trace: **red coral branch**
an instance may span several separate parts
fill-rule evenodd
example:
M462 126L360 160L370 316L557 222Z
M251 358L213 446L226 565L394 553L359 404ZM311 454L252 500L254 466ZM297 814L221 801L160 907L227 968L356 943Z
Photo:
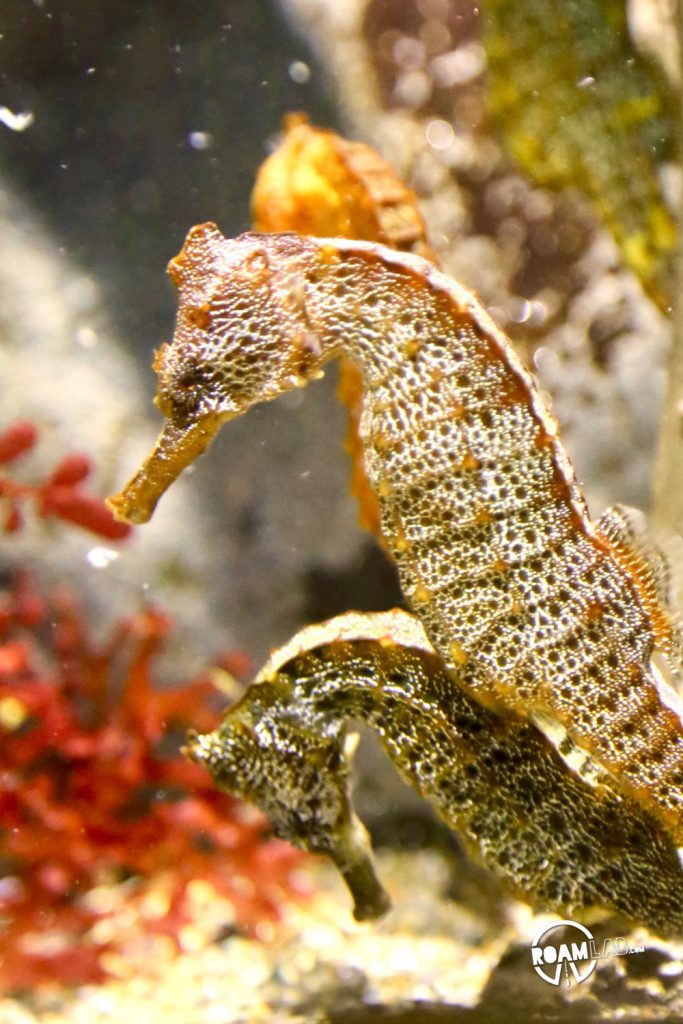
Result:
M264 838L265 821L252 814L245 815L234 799L215 790L205 771L183 759L177 750L187 725L206 731L216 726L215 690L207 678L196 679L178 689L162 692L153 689L153 661L168 636L170 620L152 608L116 624L110 642L98 647L89 640L86 624L73 598L65 592L44 596L24 572L0 602L0 988L13 989L55 979L72 982L96 980L106 974L103 954L111 945L91 929L108 912L96 910L86 896L93 887L113 878L149 878L162 870L172 880L168 908L145 927L174 936L188 919L187 885L194 879L205 879L232 902L239 921L247 930L276 913L283 892L293 889L292 873L302 856L281 842Z
M34 448L37 442L37 429L30 421L19 421L7 429L0 437L0 464L7 464L19 458Z
M0 476L0 527L7 533L17 532L24 526L24 506L32 501L40 517L54 516L109 540L122 540L130 534L131 526L116 521L102 499L89 493L80 486L92 473L92 463L84 454L72 454L65 457L43 483L33 484L18 481L6 474ZM0 466L13 464L35 448L38 438L37 428L29 421L20 421L7 428L0 436Z

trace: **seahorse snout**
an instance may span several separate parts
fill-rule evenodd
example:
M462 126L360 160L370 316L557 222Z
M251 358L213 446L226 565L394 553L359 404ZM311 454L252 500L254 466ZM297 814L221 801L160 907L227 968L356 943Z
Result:
M186 467L205 451L226 417L220 414L210 413L181 427L168 420L152 451L133 476L119 493L108 498L106 502L117 520L139 525L149 521L160 498Z

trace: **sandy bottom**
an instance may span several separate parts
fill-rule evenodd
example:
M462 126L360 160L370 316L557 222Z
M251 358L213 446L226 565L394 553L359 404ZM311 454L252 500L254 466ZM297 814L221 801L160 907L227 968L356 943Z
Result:
M329 867L317 863L306 869L316 894L304 903L285 907L282 922L262 927L258 941L234 934L216 941L215 935L231 920L231 911L206 884L198 885L194 897L197 917L182 933L183 953L177 954L168 938L143 936L123 904L118 922L124 932L121 953L112 954L107 966L113 977L102 985L34 992L22 999L0 1001L0 1024L124 1024L261 1024L393 1022L403 1024L434 1022L646 1020L683 1021L683 945L663 944L644 932L632 933L630 940L645 947L645 953L602 960L586 983L555 988L537 977L531 965L530 944L545 920L516 902L492 914L489 908L463 905L445 897L451 874L441 855L423 853L383 854L378 859L382 877L394 900L394 908L381 923L358 925L351 918L347 894ZM592 930L609 936L615 931L606 924Z

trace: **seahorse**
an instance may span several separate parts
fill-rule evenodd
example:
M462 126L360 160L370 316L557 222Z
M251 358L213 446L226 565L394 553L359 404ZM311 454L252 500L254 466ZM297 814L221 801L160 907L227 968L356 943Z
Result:
M390 902L376 875L367 834L352 810L345 739L347 719L365 719L377 732L406 779L428 798L445 822L464 837L471 852L506 880L513 893L538 907L577 917L611 909L632 922L644 924L664 937L683 934L683 870L674 844L648 812L614 792L607 777L564 742L563 757L531 723L491 712L467 695L459 679L446 670L415 616L396 610L372 614L350 613L305 629L274 653L215 733L189 736L188 755L208 768L217 785L261 807L279 836L307 850L330 856L350 888L356 920L378 918ZM573 753L578 771L568 771L565 758Z
M633 40L633 10L621 0L587 0L577 5L560 0L530 0L522 16L508 0L489 0L482 41L487 53L488 106L511 156L540 186L554 189L577 188L590 198L619 246L624 262L637 274L644 289L663 311L670 311L676 287L675 259L678 248L678 222L666 195L661 169L665 161L678 161L680 94Z
M284 116L284 134L277 147L260 167L251 197L253 227L258 232L277 233L288 229L313 236L354 238L380 242L398 250L416 253L436 264L438 260L427 238L426 224L419 210L417 197L372 147L357 141L351 141L330 130L312 126L304 113L295 113Z
M181 293L175 340L157 353L158 403L168 422L148 460L110 505L119 517L143 523L168 485L208 444L223 422L322 375L325 362L341 353L358 363L363 374L364 394L360 428L367 474L380 502L383 534L397 561L403 591L447 669L467 693L493 711L558 723L612 775L615 786L647 807L678 842L683 838L683 724L677 696L652 667L652 653L673 651L676 629L645 566L641 566L624 530L592 520L556 427L533 381L504 336L470 293L419 256L360 241L249 233L227 241L214 224L194 227L169 270Z
M428 240L426 224L420 212L417 197L373 148L360 142L348 140L332 131L311 126L305 114L298 113L285 116L283 137L274 151L259 168L251 199L253 227L256 231L271 233L295 231L301 234L350 238L379 242L399 250L417 253L438 266L438 259ZM359 522L382 542L379 504L365 473L359 429L363 392L362 376L359 367L342 356L339 361L339 384L337 395L346 407L348 419L345 446L351 458L351 492L357 500Z

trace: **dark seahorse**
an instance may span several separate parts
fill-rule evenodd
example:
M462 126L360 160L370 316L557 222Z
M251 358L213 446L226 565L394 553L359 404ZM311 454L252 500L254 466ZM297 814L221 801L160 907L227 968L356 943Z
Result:
M513 893L540 908L581 917L606 907L667 937L683 933L683 872L674 844L647 810L615 793L604 773L565 741L562 755L533 725L514 716L499 716L468 696L432 648L418 619L404 611L369 614L350 613L300 632L273 655L215 733L190 737L188 755L208 768L216 784L261 807L279 836L305 849L332 857L354 898L354 916L359 920L377 917L388 908L388 898L375 873L366 832L352 811L345 740L347 719L366 720L376 731L403 775L430 801L442 818L464 837L470 850L505 880ZM567 758L573 758L576 770L568 770Z
M136 523L148 519L163 491L206 446L224 421L321 375L325 361L342 354L360 365L365 386L360 427L367 475L380 500L383 536L398 563L403 592L456 684L490 710L561 727L611 776L616 790L642 803L678 843L683 835L683 725L677 695L652 663L653 654L673 655L677 636L671 614L662 601L656 576L633 544L629 520L616 511L594 524L557 434L557 426L507 340L468 292L417 255L395 252L379 244L283 235L248 234L227 241L212 223L191 229L182 252L168 268L181 293L175 340L157 353L158 403L168 422L150 458L111 504L118 516Z

